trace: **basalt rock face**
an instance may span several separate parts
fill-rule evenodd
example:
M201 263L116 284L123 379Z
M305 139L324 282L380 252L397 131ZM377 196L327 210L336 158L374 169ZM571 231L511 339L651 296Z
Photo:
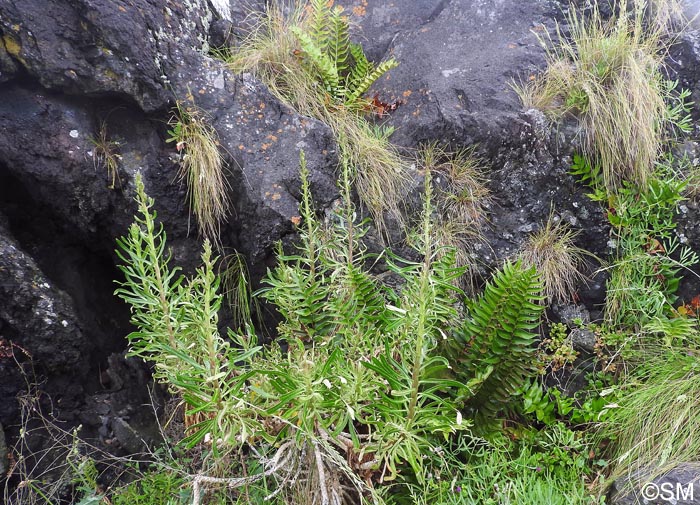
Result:
M585 190L568 173L578 134L575 123L569 122L554 128L539 110L524 110L513 88L514 83L526 81L545 67L545 54L538 36L555 30L555 22L563 19L561 3L541 0L506 1L450 0L384 2L377 0L340 2L359 19L358 37L373 55L396 58L401 64L377 83L373 89L384 102L397 105L386 122L397 129L391 140L412 149L426 142L438 141L455 147L476 146L485 161L485 174L495 198L489 218L491 225L486 234L489 244L478 252L478 261L494 268L503 258L514 254L530 233L537 230L551 213L582 231L577 240L593 253L605 258L609 252L605 239L608 229L602 208L585 196ZM592 305L602 302L604 279L595 277L589 286L582 286L582 298Z

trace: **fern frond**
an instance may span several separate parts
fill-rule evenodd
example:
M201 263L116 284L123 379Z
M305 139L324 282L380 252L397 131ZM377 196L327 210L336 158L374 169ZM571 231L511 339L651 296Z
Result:
M531 331L538 327L541 314L544 309L541 304L543 287L534 268L524 269L519 262L514 264L508 261L487 285L481 297L470 306L470 316L456 332L456 342L461 349L462 357L456 356L458 376L469 378L492 366L492 372L483 379L479 390L471 402L482 417L492 418L503 409L527 376L532 373L534 362L533 357L536 334Z
M356 89L358 86L374 69L373 63L368 60L360 44L350 43L349 50L353 60L353 66L351 71L346 78L346 88L350 90Z
M330 29L328 21L332 15L331 2L328 0L311 0L309 7L310 11L310 18L311 22L307 32L317 46L322 52L326 51L330 37Z
M333 98L337 97L340 83L340 78L335 63L317 44L309 35L301 30L297 27L291 27L292 31L299 41L303 51L309 58L312 64L318 72L325 89Z
M358 100L369 88L370 86L387 72L392 69L398 66L398 63L395 59L391 58L382 62L353 87L345 97L345 104L351 104Z
M342 14L343 10L341 7L336 7L333 11L329 23L329 30L330 34L326 51L331 61L334 61L339 76L346 76L350 70L350 49L349 26L347 18Z

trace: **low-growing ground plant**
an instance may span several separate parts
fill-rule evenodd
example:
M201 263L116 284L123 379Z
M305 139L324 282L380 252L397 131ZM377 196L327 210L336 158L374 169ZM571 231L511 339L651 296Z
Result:
M610 275L607 285L605 314L608 324L640 328L650 320L672 316L682 273L698 262L697 253L681 242L675 231L676 227L675 219L687 182L677 177L673 165L673 158L668 156L656 164L655 170L644 187L627 183L615 193L606 194L600 169L581 157L574 157L573 172L584 180L594 191L589 196L604 203L608 208L607 216L612 226L615 239L615 259L608 268Z
M229 195L229 187L226 177L224 159L215 129L208 122L204 112L193 105L186 105L178 102L168 123L169 127L167 142L175 144L180 165L179 180L186 182L188 199L191 211L195 216L200 233L215 244L219 244L219 234L221 223L227 219L230 204Z
M433 481L422 487L417 486L412 489L411 503L422 505L434 504L441 505L484 504L492 505L503 504L552 505L590 505L602 502L587 487L585 467L588 463L586 456L586 443L580 435L560 425L538 431L534 430L523 440L518 442L504 441L492 445L483 441L471 442L459 452L468 455L464 461L453 461L451 473Z

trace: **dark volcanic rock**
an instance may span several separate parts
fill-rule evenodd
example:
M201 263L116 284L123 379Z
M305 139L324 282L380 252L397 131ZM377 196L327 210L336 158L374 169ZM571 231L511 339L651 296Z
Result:
M207 49L206 35L212 15L204 0L180 2L92 0L18 0L11 0L0 3L0 27L4 44L0 49L0 61L9 57L42 86L74 94L95 94L116 93L131 97L148 112L165 107L172 96L168 88L169 72L175 69L187 55Z
M384 2L356 2L368 13L360 26L367 32L371 48L382 42L373 36L381 19L384 32L392 34L393 41L386 54L396 58L401 64L377 84L376 89L385 100L399 100L403 103L392 116L389 123L398 129L391 140L412 147L422 142L437 139L457 145L483 144L491 149L517 138L523 121L519 118L520 102L511 87L511 80L524 78L544 66L543 50L534 32L552 24L551 10L544 2L533 0L518 2L486 2L470 0L454 0L437 2L397 2L387 8ZM414 26L405 26L412 21Z
M611 505L660 505L670 503L677 505L700 505L700 493L697 492L700 485L700 463L694 462L681 464L660 476L649 481L645 479L636 479L630 492L629 480L622 478L613 483L609 495Z
M486 2L478 0L452 0L416 2L404 1L387 3L371 0L341 2L347 9L360 17L357 40L365 40L370 52L377 59L393 55L401 64L373 87L385 102L398 101L399 105L386 122L396 128L392 141L414 149L424 142L438 141L456 148L475 145L485 160L485 170L496 201L489 216L491 227L486 233L488 244L476 252L477 260L491 267L497 266L503 258L514 255L525 239L546 221L550 212L579 231L578 244L604 258L609 252L606 242L608 228L602 208L585 196L585 189L568 174L571 154L576 147L577 130L575 123L553 126L540 111L524 111L512 85L541 71L545 66L544 52L537 35L554 28L554 20L562 17L561 4L541 0ZM581 286L582 299L588 304L601 303L604 292L604 280L597 279L588 286Z

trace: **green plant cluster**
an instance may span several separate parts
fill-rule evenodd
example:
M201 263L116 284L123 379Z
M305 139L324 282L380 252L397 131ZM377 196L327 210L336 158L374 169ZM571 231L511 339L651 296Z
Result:
M578 356L578 352L573 347L569 331L566 325L562 323L552 323L549 327L549 332L547 337L541 341L539 352L540 352L539 365L543 374L548 370L554 373L560 370L568 365L572 365Z
M617 192L606 194L600 169L580 156L574 156L572 171L592 188L591 198L606 203L608 209L607 216L612 227L616 258L610 268L605 308L607 323L638 328L651 320L672 317L676 295L683 271L698 263L697 254L689 247L681 243L675 232L676 224L674 220L679 206L684 199L683 191L687 182L675 176L671 165L673 161L670 155L658 164L656 170L643 187L626 182Z
M264 348L257 346L251 323L223 339L217 326L221 297L210 246L205 242L201 268L188 280L168 264L164 231L156 225L152 203L137 180L138 215L127 236L119 241L125 279L116 293L132 306L132 321L139 329L129 336L131 354L154 361L155 377L181 396L187 405L188 433L186 447L207 443L220 461L222 454L248 447L261 454L273 452L265 471L274 474L282 488L313 481L317 496L343 495L338 483L349 479L359 497L375 492L361 477L373 476L380 484L400 477L424 482L432 468L443 465L441 443L473 424L470 412L491 419L509 402L523 380L533 373L534 332L543 308L539 303L542 288L534 270L507 263L487 286L483 296L469 304L469 319L457 329L459 293L453 282L465 270L454 265L454 250L437 254L431 239L431 184L427 181L419 261L406 261L386 251L384 260L401 282L400 291L381 284L367 268L375 259L361 243L368 226L358 222L350 197L350 169L343 171L341 190L345 198L332 225L324 227L314 215L305 163L302 156L301 246L296 254L278 253L278 265L269 272L258 295L275 306L281 316L276 342Z
M332 3L325 0L310 0L311 20L306 30L296 25L290 29L297 38L312 70L316 75L333 101L348 106L353 106L377 79L399 64L392 58L382 62L376 66L368 60L361 46L350 41L348 19L343 13L343 8L339 6L332 7Z

